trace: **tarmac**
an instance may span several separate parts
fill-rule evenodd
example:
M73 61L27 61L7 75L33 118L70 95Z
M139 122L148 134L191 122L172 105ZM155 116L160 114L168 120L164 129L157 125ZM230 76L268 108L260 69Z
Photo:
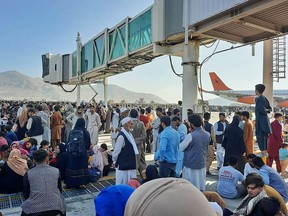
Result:
M94 185L87 185L90 186L85 188L78 190L70 190L65 192L66 197L65 198L67 209L66 216L95 216L96 214L94 203L94 198L98 195L99 191L93 192L93 190L86 190ZM212 175L208 175L206 178L206 191L216 191L218 176L216 161L213 161L212 165L211 170ZM21 215L22 210L19 203L18 207L2 208L0 210L4 216ZM225 199L226 205L228 209L233 210L237 207L242 198L238 199ZM99 134L99 144L106 143L111 149L111 143L110 134ZM147 154L145 155L147 165L154 164L154 154ZM217 122L218 118L218 113L212 113L211 123ZM101 178L99 181L109 179L115 179L115 173L111 172L108 177ZM13 204L13 198L11 195L8 200ZM0 196L0 207L2 201ZM70 198L69 194L74 194ZM110 185L109 184L105 184L104 186ZM101 184L102 188L103 188L103 184Z

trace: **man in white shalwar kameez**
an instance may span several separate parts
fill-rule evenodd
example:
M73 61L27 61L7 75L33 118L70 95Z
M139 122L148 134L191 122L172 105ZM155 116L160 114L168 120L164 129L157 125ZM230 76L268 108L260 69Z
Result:
M181 142L179 147L180 151L184 151L184 155L183 164L184 165L182 178L190 182L201 191L205 191L206 173L206 162L209 140L210 142L210 134L203 129L202 124L203 120L200 115L193 114L188 116L188 120L193 130L192 132L187 135L185 139Z
M128 116L121 121L122 126L123 126L120 132L116 141L114 150L112 156L113 163L115 164L116 172L116 185L121 184L127 184L130 179L132 178L136 178L136 157L139 153L134 139L130 131L133 130L133 121Z
M98 142L98 134L102 124L101 123L100 117L96 110L94 106L92 106L90 107L90 111L86 112L87 130L89 132L92 145L96 145Z

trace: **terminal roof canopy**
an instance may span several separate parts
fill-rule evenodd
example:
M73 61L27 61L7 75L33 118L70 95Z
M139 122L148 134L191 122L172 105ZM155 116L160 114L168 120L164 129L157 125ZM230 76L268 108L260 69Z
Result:
M222 39L228 41L240 43L252 43L287 34L288 28L288 0L282 0L217 0L219 1L204 0L188 1L189 12L188 17L188 24L191 36L214 38Z

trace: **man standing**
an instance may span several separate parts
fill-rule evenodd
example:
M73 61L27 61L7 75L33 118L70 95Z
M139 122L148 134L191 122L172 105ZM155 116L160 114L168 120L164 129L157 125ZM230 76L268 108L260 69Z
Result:
M217 170L218 170L222 167L224 160L224 151L225 151L223 147L222 148L223 136L225 130L228 125L228 123L225 118L225 113L219 113L219 121L214 124L214 131L216 136L217 150Z
M33 152L33 159L36 164L36 166L25 174L23 180L24 186L23 195L25 199L24 203L22 205L22 215L65 215L66 209L65 201L62 195L62 190L60 173L58 169L48 165L49 161L48 152L45 150L41 149Z
M267 148L267 140L268 136L271 132L271 128L269 119L267 115L267 113L271 113L272 109L266 97L262 95L265 89L265 85L261 84L257 84L255 87L255 92L256 96L255 101L255 106L256 126L255 128L256 136L259 148L261 151L261 157L263 156L268 157Z
M79 118L84 118L83 110L82 106L78 106L76 111L74 112L76 113L72 113L68 115L66 119L68 123L69 122L71 126L72 131L73 130L78 119Z
M280 122L281 122L282 118L282 114L280 113L275 113L274 116L275 120L271 123L272 132L268 137L268 152L267 165L271 167L272 167L273 162L275 159L277 172L281 172L281 167L279 157L279 150L283 141L282 136L282 126Z
M206 162L208 145L210 140L210 134L202 128L203 119L200 115L193 114L188 116L188 120L193 130L190 134L188 134L184 140L180 145L180 150L184 152L184 159L183 178L189 181L196 187L201 191L205 191L206 173Z
M146 110L148 121L146 128L146 145L147 143L146 149L146 153L151 153L151 144L152 128L152 123L154 120L155 119L151 112L151 108L149 107L147 108L146 109Z
M28 108L28 114L29 118L26 126L28 131L28 134L30 138L34 138L38 141L37 142L39 146L42 140L42 136L44 132L44 129L42 125L47 123L44 119L40 117L35 114L35 110L34 108L30 108L29 110Z
M54 107L54 112L52 116L51 117L51 123L50 121L51 129L51 144L53 149L55 150L57 145L61 142L61 131L63 126L62 117L60 113L59 112L59 107L60 106L56 105Z
M285 202L287 202L288 200L288 187L284 180L282 178L279 173L278 173L272 168L266 165L265 164L262 159L263 158L256 156L258 157L253 158L252 162L259 171L259 175L262 177L265 184L270 186L272 187L281 195Z
M181 122L179 117L178 116L174 116L172 119L173 124L175 125L178 132L180 136L180 143L184 140L187 135L187 127L182 123ZM183 167L183 164L184 152L180 151L178 151L178 155L176 167L176 177L180 177L181 172Z
M38 111L36 115L39 116L46 121L47 121L47 124L46 125L42 125L44 130L42 137L43 140L46 140L50 142L51 138L50 121L50 117L47 113L43 111L43 109L42 105L38 105L37 109Z
M144 123L139 120L138 117L138 111L135 109L131 109L130 114L130 116L133 122L133 131L131 132L135 141L139 153L136 157L136 162L137 170L139 171L140 175L142 175L142 171L146 169L145 155L145 151L143 143L145 142L146 138L146 132L145 128Z
M111 117L110 131L111 131L112 148L114 149L115 147L116 140L118 135L118 131L115 130L118 128L120 120L120 110L116 105L114 108L113 106L113 111Z
M112 156L113 163L115 164L116 172L116 185L121 184L127 184L130 179L132 178L136 178L136 157L139 153L134 139L131 133L133 129L133 121L128 116L121 121L122 127L121 131L119 133L118 137L116 141L114 150Z
M91 105L90 110L87 110L86 115L87 127L87 131L88 131L90 135L91 143L93 146L97 144L98 142L98 135L102 124L101 123L100 117L98 113L97 114L96 109L93 105L92 107Z
M175 130L170 126L171 122L170 118L167 116L162 116L160 119L161 126L165 129L161 132L160 137L160 141L159 148L155 154L154 159L156 161L160 160L160 177L175 177L176 175L175 171L178 155L180 139L180 137L177 131Z
M153 146L152 144L154 152L156 152L158 149L160 147L155 144L159 143L157 141L159 134L160 119L163 115L162 111L163 111L161 107L157 107L159 108L156 108L156 112L157 118L153 121L152 125L153 129Z
M254 145L253 124L250 119L250 115L248 111L243 111L241 114L242 119L243 117L244 123L243 129L244 133L244 142L246 146L246 155L253 154L254 150Z
M213 161L214 157L214 150L216 146L216 139L213 125L210 123L209 122L211 115L211 114L207 112L205 113L204 114L204 127L205 131L207 131L210 135L210 141L208 147L207 157L206 166L206 174L211 176L210 167Z

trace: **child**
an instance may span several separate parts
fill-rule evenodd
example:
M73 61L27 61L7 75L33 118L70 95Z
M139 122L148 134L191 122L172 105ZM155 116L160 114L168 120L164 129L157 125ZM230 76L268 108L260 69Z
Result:
M43 149L47 151L48 153L49 159L50 161L53 157L53 155L52 146L48 145L51 144L46 140L42 140L40 144L40 148L38 149ZM56 146L55 147L56 149Z
M29 152L29 157L32 161L33 157L33 154L37 149L38 142L37 141L35 138L29 138L29 140L24 142L23 147L23 148Z
M111 153L108 149L106 144L105 143L101 144L99 151L100 150L102 155L104 168L103 169L102 176L107 176L110 170L111 165L112 167L113 160L112 162L112 157Z
M285 171L287 167L288 161L288 144L287 142L283 142L280 149L279 150L279 156L281 168L281 176L284 178L286 178L286 173Z

